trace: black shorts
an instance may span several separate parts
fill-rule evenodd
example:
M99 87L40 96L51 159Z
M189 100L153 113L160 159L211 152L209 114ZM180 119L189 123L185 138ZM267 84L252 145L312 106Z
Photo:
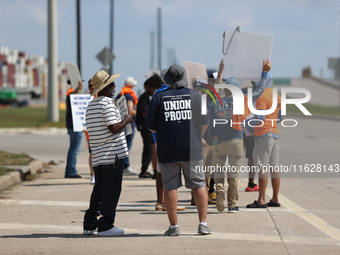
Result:
M243 138L244 144L246 151L246 158L250 159L251 158L253 157L253 153L255 142L255 138L254 134L253 136L246 136L243 132Z

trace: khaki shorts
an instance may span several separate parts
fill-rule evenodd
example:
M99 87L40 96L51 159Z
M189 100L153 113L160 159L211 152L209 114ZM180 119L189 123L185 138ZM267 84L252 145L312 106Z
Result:
M174 190L179 188L183 186L181 178L181 173L182 171L185 179L185 186L190 189L198 189L206 186L205 177L205 173L196 170L203 167L203 159L198 161L182 161L171 163L159 163L162 178L162 182L164 186L164 190Z
M212 166L213 164L214 149L213 146L209 146L207 147L203 147L202 149L204 164L207 168L205 169L208 169L208 166ZM205 174L205 178L207 179L211 178L211 173L208 171L206 171Z
M280 144L278 139L274 139L273 137L266 137L262 138L255 138L255 143L253 155L254 163L254 165L260 166L264 166L268 167L271 166L276 167L274 166L279 166L279 154Z

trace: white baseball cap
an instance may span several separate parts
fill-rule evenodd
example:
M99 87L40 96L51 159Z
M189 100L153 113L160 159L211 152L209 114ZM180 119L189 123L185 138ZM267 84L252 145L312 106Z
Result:
M135 86L137 83L137 81L132 77L128 77L127 79L126 77L124 84L127 85L131 85Z

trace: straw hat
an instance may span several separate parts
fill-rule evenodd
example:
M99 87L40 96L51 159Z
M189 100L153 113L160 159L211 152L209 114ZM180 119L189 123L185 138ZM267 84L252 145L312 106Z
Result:
M120 76L120 74L115 74L111 76L105 71L103 70L101 70L94 74L94 75L91 80L92 80L92 84L93 84L95 89L93 93L90 95L92 96L97 93L103 89L112 82Z

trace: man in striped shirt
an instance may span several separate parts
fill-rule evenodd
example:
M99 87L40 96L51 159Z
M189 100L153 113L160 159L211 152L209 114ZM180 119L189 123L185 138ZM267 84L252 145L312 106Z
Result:
M120 74L110 76L103 69L93 76L92 81L95 89L92 95L98 93L98 97L93 99L89 104L86 111L86 127L89 134L89 142L92 152L92 162L95 174L95 178L96 182L92 192L89 209L85 212L83 228L84 227L83 233L91 236L98 227L98 236L112 236L124 234L124 230L117 228L113 225L115 216L116 208L120 196L123 170L123 159L129 155L124 132L125 126L133 121L132 115L127 115L122 121L119 111L115 105L112 98L115 92L115 83L113 82ZM101 218L97 219L101 214Z

